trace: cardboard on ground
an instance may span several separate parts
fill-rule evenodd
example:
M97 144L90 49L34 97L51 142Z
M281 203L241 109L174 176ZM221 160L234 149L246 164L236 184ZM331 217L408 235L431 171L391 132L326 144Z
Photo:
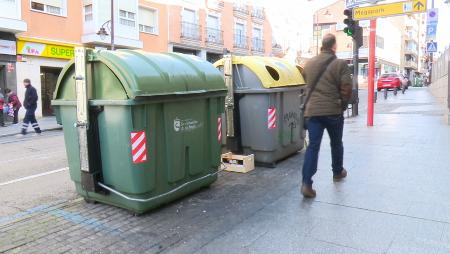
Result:
M409 1L405 1L386 4L376 5L364 7L358 7L353 9L353 19L355 20L374 19L380 17L394 16L424 12L427 10L427 0L411 0Z

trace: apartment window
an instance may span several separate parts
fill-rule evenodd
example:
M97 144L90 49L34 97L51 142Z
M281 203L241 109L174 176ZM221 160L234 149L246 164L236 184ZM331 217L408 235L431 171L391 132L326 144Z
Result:
M241 23L236 23L235 26L235 46L239 47L240 48L245 48L247 43L246 42L246 38L245 25Z
M119 23L122 25L131 27L135 27L135 18L136 14L132 12L130 12L123 10L119 10Z
M379 49L384 49L384 38L379 36L376 36L376 47L381 48Z
M208 15L207 20L207 41L210 42L221 43L222 41L222 32L220 29L220 24L219 17L210 15Z
M191 39L200 40L201 36L200 35L200 26L197 21L197 14L194 10L184 9L182 13L181 31L181 35L183 38L187 38Z
M93 19L93 13L92 4L88 4L90 5L85 5L84 8L84 19L87 23L87 21L92 21Z
M262 51L264 42L263 43L262 36L262 31L260 28L254 27L252 32L253 38L252 42L253 48L254 50L258 51Z
M63 8L65 5L66 0L35 0L31 1L31 9L37 11L58 15L65 15L65 8Z
M139 31L147 33L156 34L158 33L158 14L157 10L144 8L139 8Z

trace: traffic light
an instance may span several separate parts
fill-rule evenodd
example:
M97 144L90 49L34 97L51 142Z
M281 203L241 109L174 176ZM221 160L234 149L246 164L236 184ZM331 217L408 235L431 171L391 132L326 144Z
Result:
M355 27L356 23L353 19L352 9L348 9L344 10L344 15L347 16L343 21L346 26L344 29L344 33L345 33L349 36L353 36L355 32Z
M349 36L353 38L357 48L361 47L363 44L363 29L359 26L359 22L354 20L353 19L353 14L352 9L347 9L345 10L344 11L344 15L347 16L343 21L346 26L343 31Z

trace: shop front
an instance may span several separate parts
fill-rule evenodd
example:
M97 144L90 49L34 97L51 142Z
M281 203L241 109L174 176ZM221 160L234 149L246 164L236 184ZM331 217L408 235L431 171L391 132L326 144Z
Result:
M24 98L25 89L22 84L23 79L27 78L31 80L32 85L36 88L39 96L38 107L36 112L36 116L51 116L54 114L51 105L52 96L56 86L58 76L62 69L74 55L74 44L63 43L38 39L20 38L17 41L17 88L20 100ZM23 115L26 111L22 111L19 115Z
M16 40L14 34L0 32L0 91L3 95L5 89L9 88L12 90L16 90Z

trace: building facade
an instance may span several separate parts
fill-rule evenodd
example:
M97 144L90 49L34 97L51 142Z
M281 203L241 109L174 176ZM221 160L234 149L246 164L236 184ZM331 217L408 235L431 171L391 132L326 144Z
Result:
M113 27L115 49L139 49L151 52L176 52L196 55L203 59L213 62L221 58L225 49L239 55L273 55L272 50L277 53L280 49L272 44L272 31L263 8L249 5L245 2L232 2L212 0L174 0L170 1L156 0L5 0L0 2L0 75L0 89L10 88L18 93L20 99L23 100L25 90L22 84L22 79L29 78L37 90L40 98L36 116L53 116L51 101L59 73L74 55L74 47L83 46L98 49L110 49L112 44L111 37ZM23 109L20 115L24 114Z
M0 92L3 93L5 88L15 89L17 81L16 70L17 55L16 51L16 35L27 30L27 23L22 18L22 7L19 1L13 1L2 1L0 6L1 10L0 15Z
M400 72L412 77L418 71L420 23L420 15L410 15L397 17L381 18L377 18L376 53L376 76L388 72ZM352 38L346 35L343 30L346 26L343 21L346 17L343 13L345 9L345 0L340 0L317 11L314 16L314 31L312 52L319 52L320 42L323 36L328 33L336 35L338 43L337 52L337 56L342 59L346 59L350 63L352 62L353 52L353 48ZM368 64L369 28L370 23L367 19L359 22L360 26L363 27L363 44L359 51L359 82L362 86L367 85Z

